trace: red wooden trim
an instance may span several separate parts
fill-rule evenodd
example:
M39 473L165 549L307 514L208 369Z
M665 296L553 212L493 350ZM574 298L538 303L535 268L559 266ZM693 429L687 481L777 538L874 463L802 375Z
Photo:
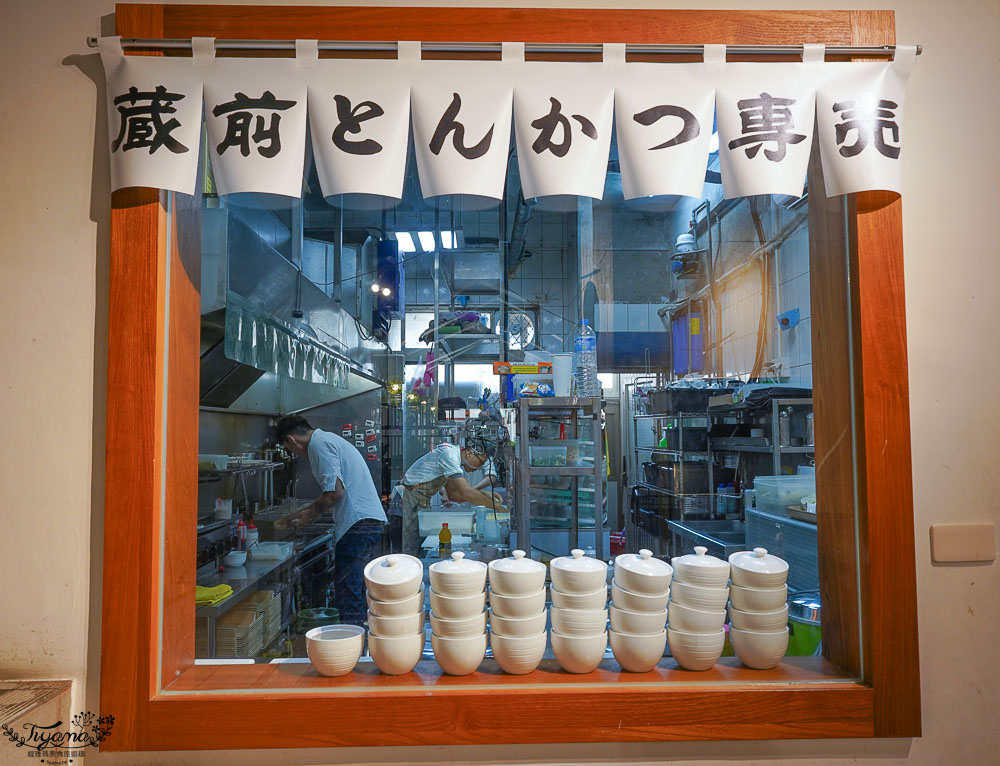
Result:
M905 313L901 199L896 193L870 192L852 196L852 254L857 286L856 297L855 357L860 363L858 386L861 404L861 453L865 511L860 517L860 563L863 581L865 677L876 689L875 716L876 736L911 737L921 734L921 717L916 579ZM894 15L890 10L867 13L852 12L852 45L895 44Z

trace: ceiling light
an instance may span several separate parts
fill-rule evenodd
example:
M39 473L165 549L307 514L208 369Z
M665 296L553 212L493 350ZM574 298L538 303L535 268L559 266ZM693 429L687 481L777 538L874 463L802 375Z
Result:
M381 292L383 296L388 297L391 295L391 291L389 287L386 287L382 288Z
M381 288L379 284L376 282L372 284L371 288L373 293L377 293L379 292Z
M395 236L399 246L399 251L406 253L411 253L416 252L416 247L410 232L396 232Z
M424 252L432 252L435 248L435 240L434 233L430 231L419 231L417 234L421 247Z
M441 231L440 234L443 248L449 249L453 249L455 246L455 239L453 231Z

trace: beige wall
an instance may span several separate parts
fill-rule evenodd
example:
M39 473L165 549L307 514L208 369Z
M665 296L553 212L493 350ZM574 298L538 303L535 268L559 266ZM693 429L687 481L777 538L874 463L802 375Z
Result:
M1000 313L996 128L1000 121L996 82L1000 81L1000 4L994 0L916 0L886 4L812 0L754 5L790 8L896 7L899 40L924 44L910 87L904 208L924 726L925 736L915 741L621 745L344 751L303 751L213 755L216 764L395 762L534 762L761 763L856 763L855 758L895 764L998 763L997 688L1000 677L1000 566L934 567L929 561L928 524L937 521L997 521L1000 492L997 452ZM0 414L0 507L4 524L0 605L0 677L70 677L92 694L77 693L76 708L96 707L100 542L102 499L108 207L107 170L94 160L95 131L106 130L96 104L97 57L83 45L114 6L107 0L48 1L6 0L2 7L2 131L3 181L0 185L3 244L0 259ZM199 753L86 758L95 763L175 765L208 762ZM966 112L976 128L960 134L951 118ZM0 742L0 762L24 762ZM693 6L690 2L629 3L646 7Z

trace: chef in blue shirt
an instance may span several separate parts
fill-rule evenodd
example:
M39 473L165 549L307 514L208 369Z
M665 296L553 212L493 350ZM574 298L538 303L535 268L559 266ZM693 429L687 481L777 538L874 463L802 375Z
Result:
M293 414L283 417L277 425L277 443L299 456L307 458L321 493L311 506L319 514L332 512L335 525L334 531L335 545L334 580L335 602L342 623L361 625L367 616L363 572L365 565L378 554L386 517L381 501L365 459L355 446L337 434L313 428L302 415Z

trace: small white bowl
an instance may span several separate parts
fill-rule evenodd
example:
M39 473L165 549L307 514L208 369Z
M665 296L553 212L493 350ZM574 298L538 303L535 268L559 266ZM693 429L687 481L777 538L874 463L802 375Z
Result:
M787 650L790 630L786 627L781 630L763 632L743 630L730 626L730 637L734 652L743 664L751 668L764 670L774 668L784 656Z
M624 670L632 672L647 672L657 666L663 656L667 639L666 630L662 630L658 633L643 635L622 633L612 630L610 634L610 644L615 658Z
M693 585L674 580L672 587L672 600L677 603L698 609L709 611L715 611L724 610L729 597L729 589L725 587L713 587Z
M609 608L611 629L616 632L640 635L654 634L664 629L667 619L667 611L653 612L634 612L622 609L612 604Z
M503 617L520 618L526 618L534 616L545 610L545 590L543 588L530 594L519 596L505 596L491 591L489 598L492 612Z
M533 636L545 632L546 622L546 614L544 610L536 615L525 618L514 618L504 617L493 612L490 613L489 621L492 634L496 636L513 637Z
M732 605L742 611L765 612L778 610L787 603L787 585L776 588L759 589L734 585L730 587L729 598Z
M432 611L430 618L433 633L443 637L461 637L474 636L485 632L487 614L485 610L481 613L470 618L452 619L439 618Z
M608 596L608 590L606 585L602 585L599 589L585 593L564 593L553 586L549 588L553 607L580 609L602 609L607 606Z
M379 616L402 616L422 612L424 600L424 589L422 588L416 593L406 598L395 601L383 601L375 599L370 595L366 596L369 611Z
M237 551L233 550L226 554L223 559L223 562L226 567L235 567L242 566L245 564L247 557L247 551Z
M725 641L725 631L721 629L714 633L694 633L679 631L669 627L667 631L669 646L673 657L683 669L694 671L704 671L713 667L721 655Z
M484 590L487 576L487 565L480 561L466 559L463 551L454 551L450 560L445 560L434 563L429 568L429 576L432 591L448 596L458 597L475 595Z
M351 672L359 660L363 646L365 631L363 627L354 625L332 625L314 628L306 632L306 648L310 662L319 673L326 676L340 676Z
M739 610L732 606L729 607L730 620L733 627L747 631L779 631L788 626L788 606L786 603L781 609L765 612L758 612Z
M458 597L448 596L435 592L432 587L430 594L430 604L432 613L441 619L457 620L475 617L483 612L485 608L485 592L480 592L472 595Z
M583 549L573 549L570 556L564 556L553 559L550 563L549 569L553 587L563 593L589 593L606 584L608 566L604 562L595 558L585 556Z
M561 667L568 672L582 674L595 670L603 659L605 650L608 644L608 636L607 632L590 636L566 636L551 630L551 641L554 654Z
M695 553L674 557L672 563L676 580L694 585L699 585L711 587L724 587L728 585L730 574L730 566L728 561L707 555L707 548L703 546L694 546Z
M378 636L369 634L368 643L372 658L378 668L387 675L398 675L411 672L421 657L425 641L423 632L398 636Z
M726 610L704 610L684 605L672 600L668 606L669 623L672 627L682 632L709 632L713 633L721 629L725 622Z
M512 674L523 674L531 672L537 668L544 654L548 635L544 631L532 635L518 636L505 636L495 633L491 633L490 642L493 656L503 671Z
M478 635L458 638L454 637L444 637L432 634L431 640L436 660L444 672L453 675L466 675L476 670L484 659L487 643L487 637L485 632Z
M424 611L398 616L380 616L368 610L368 623L370 634L386 637L410 634L422 631L424 624Z
M604 632L607 628L608 610L604 609L598 610L579 610L551 607L550 614L552 628L555 632L568 636L580 635L585 636Z
M546 565L526 557L525 552L520 550L514 550L511 557L492 560L488 565L488 577L491 590L499 594L515 596L531 594L544 587L546 575Z
M657 595L649 595L633 593L621 587L616 580L612 580L611 588L612 600L614 605L627 611L653 613L663 611L667 606L669 595L669 590Z
M732 584L740 586L758 588L776 588L786 584L789 566L785 560L768 553L765 548L758 547L750 551L735 552L729 556Z

